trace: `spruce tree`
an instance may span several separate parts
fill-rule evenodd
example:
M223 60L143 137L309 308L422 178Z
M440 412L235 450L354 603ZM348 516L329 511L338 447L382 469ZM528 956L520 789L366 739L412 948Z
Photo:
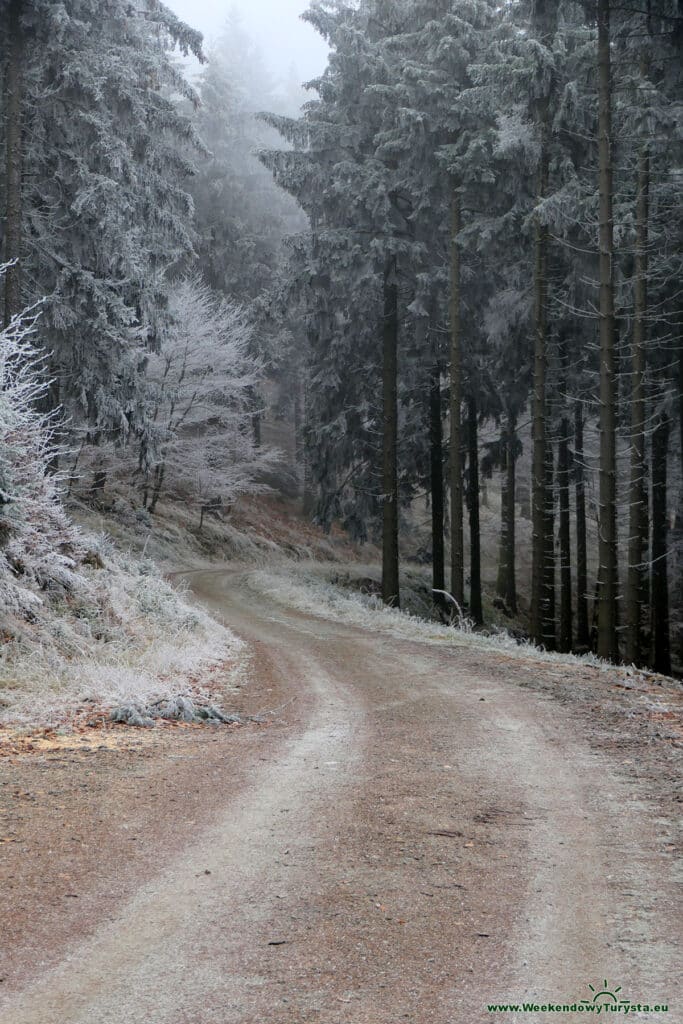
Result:
M186 117L179 112L173 94L194 95L170 59L171 46L201 54L200 37L160 4L145 2L133 7L122 0L112 0L103 6L91 0L69 0L57 5L24 3L17 26L24 39L20 116L24 153L14 160L13 128L8 137L8 245L17 246L17 205L20 201L21 269L25 299L44 298L43 317L46 344L51 352L52 404L61 404L74 429L83 425L94 439L105 434L123 439L141 426L143 405L141 384L146 351L159 343L167 322L167 272L192 250L192 203L184 185L192 172L191 156L198 152L198 142ZM11 77L15 45L5 56L5 75ZM12 308L16 303L11 277L6 295ZM19 196L16 187L18 164L24 163Z

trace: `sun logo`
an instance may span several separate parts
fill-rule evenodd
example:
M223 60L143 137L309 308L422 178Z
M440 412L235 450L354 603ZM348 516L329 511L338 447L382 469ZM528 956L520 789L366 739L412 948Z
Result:
M621 986L609 988L607 979L603 979L602 988L598 989L590 984L588 986L592 993L594 993L592 1000L586 999L582 1000L583 1005L597 1004L599 1002L611 1001L613 1005L619 1005L620 1001L617 994L622 991ZM626 1001L622 998L621 1002Z

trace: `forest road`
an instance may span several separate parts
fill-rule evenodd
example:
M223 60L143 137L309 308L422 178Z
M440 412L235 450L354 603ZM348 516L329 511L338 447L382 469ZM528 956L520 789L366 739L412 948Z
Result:
M437 648L311 617L271 604L232 573L193 574L194 592L254 646L254 673L275 677L287 703L277 712L288 728L273 734L237 785L228 769L210 796L218 804L213 820L87 935L0 1007L1 1024L458 1024L491 1021L585 1020L585 1014L487 1011L493 1003L581 1003L606 982L634 1002L669 1002L669 1013L646 1018L683 1020L683 992L673 992L676 930L668 910L671 894L670 863L658 846L654 813L607 757L592 750L585 728L568 709L515 683L515 663L475 650Z

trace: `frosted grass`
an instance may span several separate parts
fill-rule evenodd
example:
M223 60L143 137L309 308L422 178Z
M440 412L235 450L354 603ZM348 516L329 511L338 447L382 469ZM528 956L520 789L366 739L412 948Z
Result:
M520 643L504 631L488 634L444 625L385 606L377 596L360 592L350 593L321 577L321 569L292 567L285 572L270 570L258 570L249 575L250 585L281 604L318 617L362 627L370 631L388 634L398 639L417 641L447 647L459 647L504 654L514 657L556 664L578 664L607 669L615 668L592 654L574 655L549 652L527 643Z
M83 586L66 602L45 608L38 620L0 648L0 720L7 725L57 725L85 705L106 709L122 703L169 699L190 691L196 696L210 696L209 682L213 673L220 673L221 688L233 686L246 675L247 649L245 643L160 577L154 566L113 553L105 541L100 543L105 568L83 570Z

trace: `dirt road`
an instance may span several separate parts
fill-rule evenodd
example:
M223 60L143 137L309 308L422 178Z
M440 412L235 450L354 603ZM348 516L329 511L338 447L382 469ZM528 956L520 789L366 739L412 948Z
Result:
M0 1006L1 1024L436 1024L582 1019L565 1013L488 1013L488 1003L578 1003L606 981L635 1003L668 1003L670 1011L646 1019L683 1020L683 993L674 989L676 932L669 827L640 788L620 772L620 763L591 747L586 724L572 710L517 684L515 662L459 649L451 652L302 616L266 603L231 575L205 574L194 578L196 592L254 646L254 673L278 695L278 728L239 741L240 760L215 758L216 748L174 770L202 778L202 757L211 759L211 789L195 791L190 832L162 818L163 789L156 804L159 823L145 838L144 864L123 884L121 901L90 900L86 925L75 914L58 949L47 950L50 935L23 941L33 963L5 972L11 989ZM83 877L83 888L98 892L116 846L99 833L99 871Z

